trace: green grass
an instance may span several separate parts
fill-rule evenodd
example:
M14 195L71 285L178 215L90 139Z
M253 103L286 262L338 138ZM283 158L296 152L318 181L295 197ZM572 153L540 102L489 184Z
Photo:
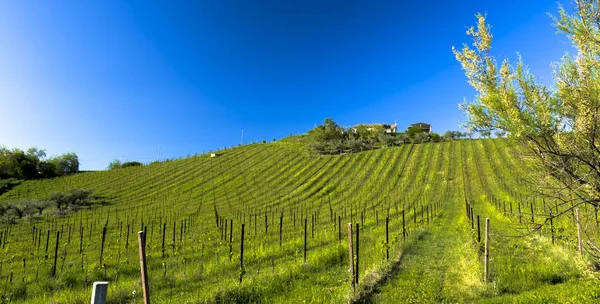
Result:
M397 303L399 299L414 302L594 302L599 293L594 271L589 270L589 257L579 257L574 247L576 234L569 214L555 220L556 245L551 245L549 228L523 236L527 229L544 221L541 215L554 202L542 202L523 181L525 175L536 169L515 157L516 148L508 140L471 140L403 146L337 156L313 156L292 137L280 142L248 145L219 151L220 156L200 155L138 167L99 172L90 172L47 180L25 181L0 196L0 205L31 199L44 199L54 193L87 188L109 199L109 204L80 210L63 217L53 216L55 210L49 209L32 220L0 228L7 241L0 246L0 298L18 303L83 303L89 301L92 281L109 280L109 303L138 303L141 299L136 233L147 226L147 249L151 296L154 303L255 302L271 303L286 302L344 303L348 301ZM465 214L465 198L483 222L486 217L491 219L491 244L490 283L483 283L481 246ZM360 223L360 282L355 294L349 284L347 222ZM245 223L244 274L240 284L240 223ZM50 278L57 231L61 231L56 278ZM389 217L390 260L385 259L385 217ZM227 241L222 238L222 227L217 227L216 211L227 223ZM105 224L107 229L103 260L100 264L101 231ZM304 223L307 218L307 261L303 259ZM404 239L402 233L402 214L403 210L408 237ZM233 219L232 253L230 257L229 231ZM161 247L164 223L166 226L164 259ZM342 218L341 242L338 238L338 217ZM282 221L282 241L280 247L279 226L280 217ZM517 203L522 203L522 213L516 211ZM534 209L533 224L530 209L532 201ZM50 234L47 254L45 248L49 230ZM83 253L78 252L81 238Z

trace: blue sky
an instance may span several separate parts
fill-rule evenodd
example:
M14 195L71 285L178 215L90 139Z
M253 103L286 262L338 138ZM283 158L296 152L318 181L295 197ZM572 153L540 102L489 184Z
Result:
M245 142L278 139L295 132L303 133L330 116L345 127L359 123L398 123L402 129L412 122L430 122L434 131L456 130L464 118L456 105L465 98L471 99L474 95L450 49L468 41L465 28L475 24L474 14L486 11L494 33L493 56L515 59L517 50L536 76L550 85L552 78L550 63L559 60L565 52L573 50L565 37L557 34L547 13L557 14L556 1L387 1L289 0L267 1L108 1L27 1L0 0L0 145L25 149L32 146L45 148L50 155L73 151L79 155L82 169L104 169L113 158L146 162L156 160L159 145L162 159L189 155L238 144L243 130Z

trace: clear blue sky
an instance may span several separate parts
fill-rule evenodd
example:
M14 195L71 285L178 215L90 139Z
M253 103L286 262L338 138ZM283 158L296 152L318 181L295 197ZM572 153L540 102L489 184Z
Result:
M294 132L303 133L330 116L344 126L371 122L398 123L403 130L408 124L420 121L431 123L434 131L456 130L464 118L456 105L465 98L471 99L474 95L451 51L451 47L470 42L465 34L466 27L474 25L476 12L487 12L495 38L492 54L513 59L518 50L535 75L551 84L550 61L558 61L565 52L573 50L564 36L557 34L547 13L557 13L556 1L510 0L484 1L341 1L335 0L215 1L38 1L0 0L0 145L25 149L32 146L45 148L50 155L72 151L79 155L82 169L104 169L111 160L118 158L148 162L155 160L160 145L162 159L189 155L239 143L243 128L246 142L285 137Z

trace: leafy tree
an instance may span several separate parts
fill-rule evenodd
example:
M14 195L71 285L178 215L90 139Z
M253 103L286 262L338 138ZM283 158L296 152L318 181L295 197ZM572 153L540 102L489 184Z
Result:
M366 140L370 139L370 132L368 126L362 124L357 126L355 131L358 136L359 139Z
M12 178L10 177L18 178L22 178L22 173L21 175L19 164L13 156L12 151L11 151L5 147L0 147L0 178Z
M358 152L363 150L364 149L364 145L361 139L350 139L347 141L347 145L350 150L354 152Z
M600 201L600 102L600 24L598 20L600 13L599 0L578 0L573 14L568 13L559 5L559 17L553 17L557 29L568 37L577 50L576 56L565 55L560 63L554 65L555 84L550 88L538 82L525 66L520 55L515 66L505 59L499 64L490 54L492 39L489 25L481 14L477 15L477 28L471 27L466 33L473 38L473 46L466 45L460 50L453 48L453 52L465 71L467 79L477 92L475 100L461 104L468 117L467 124L471 131L500 131L521 142L530 156L542 166L563 186L557 188L549 179L532 176L531 180L538 183L537 189L545 189L543 193L563 201L565 205L576 207L581 204L589 204L598 209ZM592 245L596 254L600 257L600 249Z
M442 139L445 141L451 141L455 139L451 131L447 131L442 135Z
M7 213L11 213L17 217L18 219L22 219L25 214L26 214L28 207L29 206L23 205L25 206L11 205L8 208Z
M434 132L432 132L429 134L431 141L436 142L440 142L441 140L441 136L438 134Z
M27 204L29 208L37 211L39 215L42 215L42 212L46 209L50 207L50 203L46 201L33 201L35 202L30 202Z
M79 163L78 156L74 153L67 153L50 160L54 164L55 168L56 175L60 176L65 175L77 173L79 170Z
M43 160L38 163L38 172L40 177L44 178L48 178L57 176L57 171L54 163L49 161Z
M32 179L59 176L78 172L79 165L78 156L74 153L69 153L46 160L46 154L45 150L36 148L29 148L26 152L17 148L10 150L4 147L0 147L0 178Z
M411 142L411 141L408 135L404 132L400 133L397 133L395 136L396 140L396 144L400 145L401 144L406 144Z
M316 126L315 128L309 131L309 135L311 135L316 141L326 142L334 140L341 140L346 137L346 133L343 127L339 125L331 118L325 118L323 125Z
M328 142L327 149L331 154L337 154L343 152L346 147L346 146L342 140L332 140Z
M489 130L481 130L480 132L479 130L479 134L483 137L486 138L490 138L491 136L491 131Z
M376 140L378 139L380 135L385 134L385 128L381 125L377 124L370 127L369 134L369 139L372 140Z
M424 143L430 140L429 134L424 132L420 132L415 134L413 139L413 143Z
M321 154L325 153L326 148L324 143L320 142L316 142L309 144L309 148L315 152L319 154Z
M414 126L409 126L409 127L406 132L407 135L411 140L415 138L416 134L423 133L423 131L421 128Z
M505 137L506 136L506 132L502 130L496 130L494 133L496 137L501 138Z
M23 150L17 149L12 150L12 156L15 160L19 166L18 173L20 178L31 179L36 179L39 175L37 169L37 165L39 161L38 153L36 148L30 148L26 154Z
M380 143L385 146L390 147L395 145L396 140L394 136L386 133L385 132L380 134L379 133L378 139L379 143Z
M109 164L107 168L108 170L112 170L120 168L122 168L122 162L120 160L116 159L109 163Z

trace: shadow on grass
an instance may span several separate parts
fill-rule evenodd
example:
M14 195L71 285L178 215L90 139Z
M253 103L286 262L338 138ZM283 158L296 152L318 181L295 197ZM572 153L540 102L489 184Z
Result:
M418 243L429 237L431 233L430 231L424 231L418 235L414 241L406 245L395 260L386 267L382 267L384 273L380 273L381 276L378 280L370 282L365 277L366 282L364 282L363 288L352 302L353 303L374 303L374 299L380 292L382 287L386 285L388 281L402 273L406 269L402 267L402 263L405 257L411 255L419 253L418 249L421 245Z

